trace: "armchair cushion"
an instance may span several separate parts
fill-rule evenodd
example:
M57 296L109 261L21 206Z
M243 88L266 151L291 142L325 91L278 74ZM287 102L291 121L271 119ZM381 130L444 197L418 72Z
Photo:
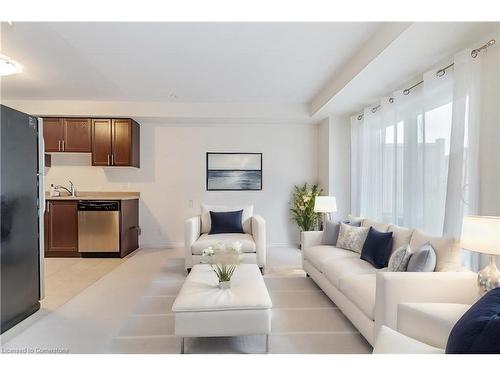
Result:
M242 215L242 225L244 233L252 234L251 219L253 215L253 205L245 206L235 206L213 205L209 205L201 204L201 233L210 233L211 224L210 211L215 212L223 212L236 211L243 210Z
M398 332L386 326L382 326L377 337L374 347L373 354L444 354L443 350L426 344Z
M226 245L229 245L237 241L241 243L242 247L241 252L246 253L256 253L256 245L252 236L248 234L244 233L234 233L214 234L212 235L204 233L191 245L191 253L194 255L201 255L203 250L210 246L213 246L219 243L222 243Z
M455 324L460 318L471 306L467 304L447 303L402 303L398 305L397 314L397 330L402 333L408 336L432 346L444 349L446 345L450 332Z

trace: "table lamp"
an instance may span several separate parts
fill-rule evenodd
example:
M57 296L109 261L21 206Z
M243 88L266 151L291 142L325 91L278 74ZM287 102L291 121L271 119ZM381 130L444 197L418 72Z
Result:
M500 272L496 265L495 256L500 254L500 217L486 216L465 216L463 222L461 241L461 247L465 249L489 255L489 264L478 273L478 282L485 292L500 286Z
M314 211L314 212L318 213L322 213L326 214L328 219L331 219L331 213L337 211L336 201L335 197L331 196L318 196L315 198Z

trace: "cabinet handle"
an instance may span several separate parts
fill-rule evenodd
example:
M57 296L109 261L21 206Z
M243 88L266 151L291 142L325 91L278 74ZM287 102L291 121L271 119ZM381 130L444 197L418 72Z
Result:
M108 153L107 158L107 164L109 167L110 163L110 156Z
M111 164L114 165L114 154L112 154L111 157Z
M47 202L47 213L51 212L50 211L50 202Z
M61 151L61 140L58 140L58 151Z
M66 141L62 140L62 151L64 151L65 147L65 142Z

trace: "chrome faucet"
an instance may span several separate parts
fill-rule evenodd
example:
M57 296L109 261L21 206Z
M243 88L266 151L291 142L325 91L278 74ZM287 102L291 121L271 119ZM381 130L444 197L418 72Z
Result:
M70 185L70 189L69 189L62 185L57 185L53 188L56 189L63 189L67 191L72 197L76 197L76 189L72 181L70 179L69 181Z

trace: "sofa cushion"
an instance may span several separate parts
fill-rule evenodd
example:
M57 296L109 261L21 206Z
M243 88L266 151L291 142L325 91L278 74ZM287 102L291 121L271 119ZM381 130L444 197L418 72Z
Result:
M434 237L417 230L415 230L412 235L410 245L412 251L415 251L428 242L433 248L436 254L436 266L435 271L439 272L452 271L458 271L461 267L461 251L456 241L451 237Z
M244 233L252 234L251 221L253 214L253 205L243 206L235 206L213 205L209 205L201 204L201 233L207 233L210 231L211 225L210 211L217 212L226 212L243 210L242 217L242 225Z
M449 303L402 303L398 305L397 326L398 331L406 335L430 345L440 348L445 348L450 333L454 325L460 318L470 307L470 305Z
M192 244L191 248L192 254L197 255L201 255L203 250L209 247L221 243L228 246L237 241L241 243L242 247L241 252L246 253L256 253L256 245L252 236L248 234L244 233L233 233L215 234L211 235L204 233Z
M321 272L323 272L323 267L326 261L332 259L352 258L352 257L356 258L360 255L356 253L349 250L341 249L333 246L321 245L319 246L314 246L303 250L304 259L308 260L313 266Z
M372 227L379 231L383 232L387 232L389 227L389 224L372 220L370 219L364 219L362 223L362 226L365 227Z
M209 234L238 233L243 233L242 222L242 215L243 209L238 211L226 212L216 212L210 211L211 225Z
M375 310L376 284L376 276L375 273L360 275L345 277L340 279L339 288L344 295L353 303L369 318L374 322Z
M348 216L347 223L350 223L355 226L361 226L363 222L365 219L361 217L356 216L349 214Z
M452 329L447 342L446 351L447 354L500 354L500 287L491 290L478 300L458 321Z
M408 228L395 225L389 225L388 231L393 233L393 242L391 254L398 249L403 246L409 245L413 233L413 229Z
M335 287L339 288L339 283L340 279L347 277L358 275L369 274L373 274L381 271L375 268L369 263L356 257L352 257L350 258L332 259L326 260L322 267L322 271L325 276Z
M436 255L434 250L430 243L426 243L419 248L416 252L412 254L409 260L407 267L407 272L434 272L436 265Z
M367 261L371 264L376 268L382 268L387 266L391 251L392 247L392 232L381 232L371 226L368 233L367 237L363 246L360 259Z
M339 234L337 242L337 247L345 249L354 251L360 254L366 238L369 228L364 227L354 227L348 224L342 223L341 222Z

